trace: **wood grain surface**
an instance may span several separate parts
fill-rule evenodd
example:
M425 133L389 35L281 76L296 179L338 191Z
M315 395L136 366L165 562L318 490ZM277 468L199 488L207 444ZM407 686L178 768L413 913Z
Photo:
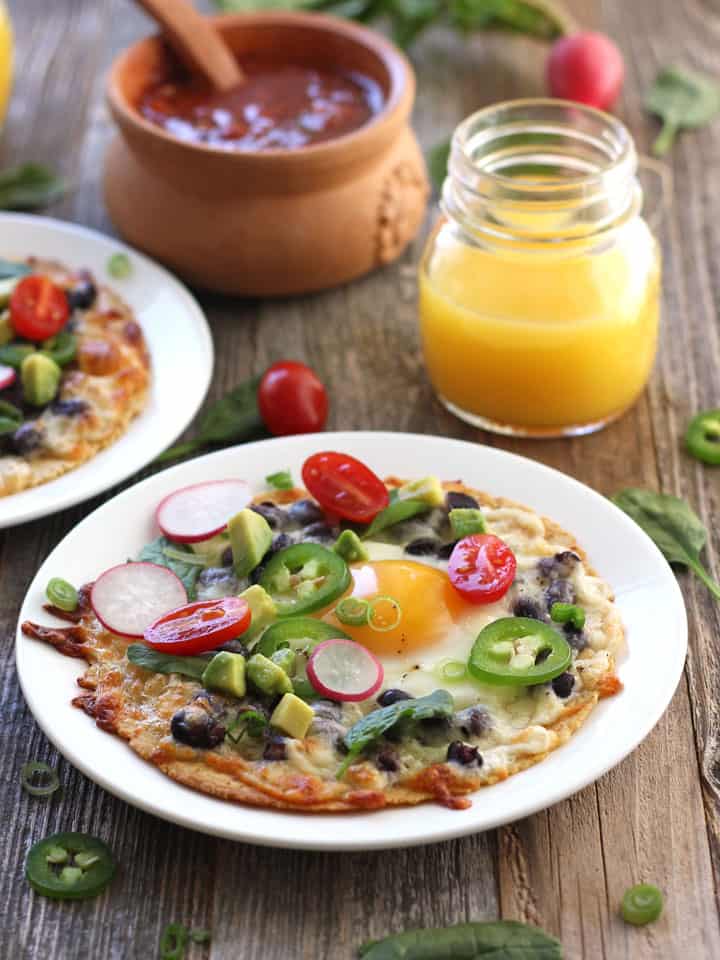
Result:
M536 922L561 938L568 960L711 960L720 956L717 886L720 878L720 670L718 664L720 608L696 581L681 577L691 625L688 668L668 712L645 743L619 767L568 801L505 829L441 845L383 853L320 855L259 848L206 837L139 812L99 789L56 755L26 709L13 666L13 639L20 602L38 564L62 536L102 499L0 534L0 955L25 960L156 958L161 931L169 920L212 929L212 946L190 948L189 960L349 959L362 941L404 928L502 916ZM660 357L649 389L633 410L605 432L585 439L528 443L491 439L451 418L434 399L423 371L417 335L414 274L422 237L399 263L345 288L315 297L252 303L201 294L217 343L217 368L210 399L281 355L307 360L321 373L332 394L331 428L408 430L489 442L546 462L605 492L636 483L690 498L712 533L707 562L718 574L720 475L688 459L680 441L688 416L698 408L720 405L718 306L720 295L720 123L680 139L671 155L674 185L661 230L665 254L664 323ZM48 162L61 169L74 188L50 213L111 232L98 190L103 153L113 129L103 103L103 78L114 54L150 26L129 0L10 0L18 42L16 87L0 160ZM478 35L466 41L435 30L412 51L420 82L414 122L425 147L441 139L469 112L496 99L541 93L545 48L524 38ZM713 0L577 0L568 4L582 25L610 31L624 51L628 75L619 111L645 151L657 131L642 109L640 96L661 64L677 61L717 71L720 5ZM57 830L88 830L107 838L120 858L120 872L109 893L86 903L60 904L33 895L22 878L25 853L32 842ZM667 897L661 922L645 929L628 928L617 915L623 889L640 879L658 884ZM63 792L48 803L27 798L19 788L19 768L30 757L59 763Z

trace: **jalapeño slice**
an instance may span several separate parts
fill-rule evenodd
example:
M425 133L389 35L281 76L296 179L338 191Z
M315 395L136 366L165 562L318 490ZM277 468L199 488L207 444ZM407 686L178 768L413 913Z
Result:
M691 420L686 433L686 444L690 453L699 460L712 465L720 465L720 409L702 411Z
M323 621L307 617L294 617L284 620L276 621L264 633L257 647L258 652L269 658L280 649L289 648L297 652L311 651L313 647L324 640L338 638L351 639L346 633L339 628Z
M327 606L348 588L351 578L347 565L339 555L315 543L299 543L280 551L272 556L261 575L260 584L271 597L276 606L279 618L312 612Z
M80 833L59 833L40 840L29 851L26 863L26 878L37 893L56 899L82 899L96 896L110 883L116 870L112 853L105 843L94 837Z
M555 630L543 623L531 618L507 617L493 622L484 628L475 640L468 664L469 671L474 678L487 684L526 686L547 682L564 672L571 663L572 651L567 641Z

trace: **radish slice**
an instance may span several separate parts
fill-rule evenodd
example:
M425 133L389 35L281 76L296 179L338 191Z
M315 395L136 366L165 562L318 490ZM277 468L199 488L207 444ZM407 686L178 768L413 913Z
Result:
M150 562L130 562L108 569L96 580L91 591L91 604L96 615L105 628L118 635L129 637L142 637L146 628L162 615L187 603L187 592L181 580L170 569Z
M361 701L369 698L380 688L384 675L383 666L371 652L361 645L351 640L341 639L330 639L319 644L315 647L307 664L307 675L312 685L318 692L335 701Z
M16 371L11 367L0 363L0 390L4 389L12 385L15 381L17 377Z
M179 489L162 500L156 511L156 522L165 536L177 542L193 543L208 539L224 530L229 520L252 500L249 485L241 480L231 479L197 484Z

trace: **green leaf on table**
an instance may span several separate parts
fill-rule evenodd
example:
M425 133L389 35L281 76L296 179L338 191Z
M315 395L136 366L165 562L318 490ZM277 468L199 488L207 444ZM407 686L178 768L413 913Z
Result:
M611 497L612 502L632 518L656 544L669 563L680 564L689 568L699 577L716 598L720 600L720 585L714 581L698 557L707 541L707 532L700 519L686 501L672 495L636 488L627 488Z
M448 927L409 931L364 945L359 952L363 960L484 960L563 960L561 943L538 928L515 921L491 921L460 924Z
M182 545L173 543L164 536L159 537L143 547L137 559L141 561L153 563L163 566L171 570L182 582L186 589L189 601L195 600L196 594L196 583L202 567L197 565L197 557L191 549ZM188 553L187 561L177 558L178 553ZM169 550L171 555L167 555Z
M427 154L427 165L434 188L439 193L441 190L445 179L447 175L447 170L451 147L451 140L449 138L432 147Z
M0 171L0 209L29 211L45 207L64 193L66 188L65 182L49 168L41 165L29 163Z
M526 34L544 40L551 41L571 31L575 23L559 4L537 0L449 0L449 17L452 25L464 32L479 30L499 29Z
M671 66L661 70L646 97L645 104L648 110L659 117L663 123L662 130L653 145L653 153L659 156L666 154L672 145L678 132L684 129L697 128L709 123L720 111L720 86L715 79L686 68L675 66Z
M190 657L174 656L151 648L142 643L134 643L128 646L126 653L128 661L135 665L152 672L167 674L176 673L199 681L208 664L208 659L197 657Z

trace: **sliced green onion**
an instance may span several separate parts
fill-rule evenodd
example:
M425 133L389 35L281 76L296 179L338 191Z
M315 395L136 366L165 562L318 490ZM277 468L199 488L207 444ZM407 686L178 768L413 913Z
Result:
M24 790L32 796L40 798L50 797L60 786L59 778L55 769L43 762L32 761L23 765L21 772L21 784Z
M644 925L658 919L663 910L663 897L661 892L656 886L649 884L637 884L627 890L623 896L621 904L621 912L624 920L628 923L635 925Z
M132 264L127 254L123 253L117 253L110 257L107 263L107 272L115 279L126 279L132 272Z
M368 613L367 622L370 627L378 632L386 632L393 629L398 626L402 618L402 609L398 601L392 597L381 595L374 598L370 603L370 608ZM378 609L382 604L390 604L394 615L392 619L385 620Z
M207 558L189 551L183 551L172 546L165 546L162 552L168 559L175 560L191 566L205 567L207 564Z
M551 608L551 619L557 623L570 623L578 630L584 629L585 621L585 613L583 609L576 605L567 603L555 602Z
M271 474L266 477L266 482L272 487L279 490L285 490L292 489L294 485L291 474L289 470L285 470Z
M211 932L206 929L194 929L190 931L190 939L197 944L206 944L211 942Z
M182 960L188 940L188 932L186 928L180 924L174 923L170 923L165 928L161 937L160 946L160 960Z
M467 666L465 662L459 660L449 659L438 663L437 672L441 680L452 682L460 681L466 678L467 674Z
M340 622L347 625L360 626L367 624L369 622L370 610L370 605L367 600L354 597L346 597L336 606L335 613Z
M78 593L74 586L62 578L52 578L49 582L46 588L46 594L47 598L52 605L68 612L72 612L76 610L78 605Z

